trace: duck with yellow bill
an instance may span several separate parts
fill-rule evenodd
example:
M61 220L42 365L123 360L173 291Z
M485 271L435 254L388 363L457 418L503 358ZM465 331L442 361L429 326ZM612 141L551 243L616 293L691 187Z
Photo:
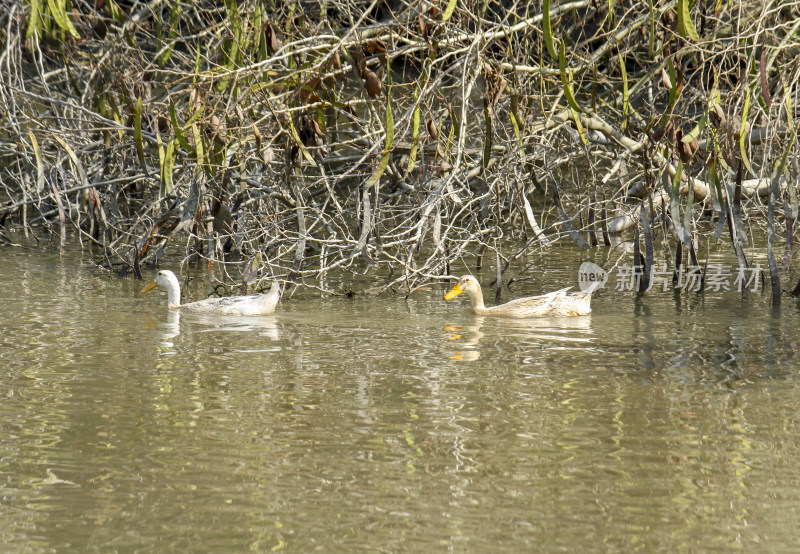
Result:
M460 278L454 287L444 296L444 300L450 300L463 293L467 293L470 298L472 311L475 315L486 316L501 316L523 318L554 316L580 316L589 314L592 310L590 305L593 287L581 292L569 292L571 287L565 288L542 295L516 299L496 306L486 307L484 303L482 291L479 282L473 277L468 275Z

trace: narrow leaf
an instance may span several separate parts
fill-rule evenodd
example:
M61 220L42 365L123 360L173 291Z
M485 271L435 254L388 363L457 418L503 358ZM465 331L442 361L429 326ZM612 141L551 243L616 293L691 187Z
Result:
M515 138L519 142L521 139L521 135L520 124L518 120L518 115L512 110L509 111L509 116L512 126Z
M164 174L165 164L166 151L159 131L157 125L154 130L156 135L158 155L159 157L160 179L160 195L162 198L165 194L165 188L164 184L165 178Z
M442 15L441 21L447 21L453 14L457 4L457 0L449 0L448 4Z
M196 123L192 123L191 128L194 141L195 149L195 156L196 162L199 167L203 166L205 158L205 152L203 140L202 136Z
M79 34L73 25L71 20L66 11L66 1L47 0L49 11L59 28L73 36L75 38L80 38Z
M82 164L76 155L73 149L62 139L58 135L53 135L55 139L64 149L67 153L74 165L79 175L81 186L87 186L88 182L86 174Z
M684 38L688 38L693 41L699 41L700 38L693 24L689 8L689 0L678 0L678 31Z
M140 163L145 174L148 174L144 153L142 135L142 104L141 97L138 97L135 107L134 118L134 132L135 146Z
M747 156L746 139L747 141L747 119L749 111L751 94L750 94L749 90L746 95L742 116L741 125L739 132L739 143L741 159L746 169L754 176L756 175L751 165Z
M552 59L555 60L559 58L558 54L556 51L552 30L552 26L550 16L550 0L543 0L542 11L542 18L543 34L547 50Z
M708 111L706 110L700 120L690 132L682 137L682 142L687 143L691 143L695 139L697 139L705 128L707 124L708 116Z
M760 80L762 96L767 109L769 109L771 105L771 101L767 79L767 71L766 48L763 44L761 48L759 67L760 73Z
M526 196L523 191L522 197L525 214L529 224L536 237L539 239L543 246L550 246L550 242L536 221L532 208Z
M365 189L377 184L380 178L385 171L389 161L394 142L394 123L392 109L391 69L387 57L387 104L385 120L386 132L386 137L384 151L381 159L375 171L365 183Z
M680 187L683 165L679 159L675 175L673 178L672 187L670 193L669 203L670 217L673 223L674 228L680 242L686 242L686 238L685 231L680 222L680 210L679 205Z
M581 112L581 109L576 101L572 85L572 73L567 71L565 58L566 58L564 41L560 41L560 49L558 58L559 62L559 70L565 95L571 107L574 111Z
M176 112L174 104L170 97L169 106L169 110L172 126L179 144L182 148L188 152L191 152L191 147L185 137L185 135L179 124L178 124Z
M44 165L37 139L32 131L29 127L29 135L34 151L37 167L37 184L36 188L37 192L41 192L44 188L45 184L45 176Z
M30 0L31 12L28 19L28 25L26 33L26 38L30 37L35 33L41 34L42 26L42 5L41 0Z
M118 23L122 24L125 19L125 15L123 11L119 7L114 0L106 0L106 4L108 7L112 17Z
M623 120L621 126L621 130L625 130L627 126L629 109L629 94L627 73L625 63L621 51L619 51L618 55L620 66L620 70L623 83Z
M176 141L175 139L171 139L166 146L162 171L162 197L172 193L174 189L173 176L173 171L175 159L175 147Z
M412 143L407 166L407 172L410 174L414 169L419 146L419 137L421 117L421 109L419 104L417 104L414 110L412 122ZM415 92L414 100L417 101L419 93L419 88Z

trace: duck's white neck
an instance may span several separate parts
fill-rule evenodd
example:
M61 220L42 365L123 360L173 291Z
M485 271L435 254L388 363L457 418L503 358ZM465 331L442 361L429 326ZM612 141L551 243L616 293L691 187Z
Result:
M181 304L181 291L179 282L176 276L172 275L167 279L166 288L168 299L168 308L179 308Z
M485 309L484 299L483 298L482 291L479 286L476 290L470 289L466 290L470 298L471 303L472 311L477 313L478 312Z

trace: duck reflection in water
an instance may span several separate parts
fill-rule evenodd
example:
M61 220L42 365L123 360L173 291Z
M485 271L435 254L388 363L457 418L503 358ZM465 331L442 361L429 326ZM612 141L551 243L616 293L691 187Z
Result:
M273 341L278 341L280 338L280 333L278 325L278 319L275 315L257 316L243 316L227 315L223 316L208 314L192 314L192 320L205 324L203 331L220 332L235 332L256 333Z
M167 342L180 334L180 312L176 311L170 311L167 315L167 320L160 325L162 341Z
M593 331L590 317L556 317L521 319L501 319L476 316L471 325L448 324L444 326L445 336L449 352L448 358L463 361L472 361L481 358L481 342L491 350L493 339L504 339L512 337L523 351L532 347L563 346L567 344L585 343L592 340Z
M484 334L481 330L485 317L475 317L473 325L460 325L450 324L445 326L444 329L449 346L457 346L464 349L452 353L447 358L462 361L473 361L479 359L481 355L478 345Z
M281 338L276 316L234 316L202 314L191 314L190 323L199 324L195 328L201 332L256 332L261 336L276 342ZM167 319L159 324L162 344L166 346L173 346L172 340L181 334L181 313L177 311L170 311L167 315Z

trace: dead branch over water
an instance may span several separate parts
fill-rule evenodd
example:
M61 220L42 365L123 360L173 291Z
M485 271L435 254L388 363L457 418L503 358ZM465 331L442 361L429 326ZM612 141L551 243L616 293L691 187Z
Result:
M574 242L585 249L642 226L651 253L653 232L682 245L694 256L700 234L729 236L737 255L758 220L766 220L770 255L777 236L785 237L784 268L791 262L800 172L796 136L800 50L800 9L795 1L721 3L708 1L572 2L350 2L118 2L72 1L69 11L56 2L16 1L1 15L0 166L3 189L0 238L13 243L15 232L40 236L43 228L64 244L71 235L102 252L109 266L139 273L141 264L157 262L170 247L180 248L188 260L222 265L236 281L256 254L267 272L323 289L329 271L389 273L387 286L411 289L487 258L504 269L525 270L524 253Z

